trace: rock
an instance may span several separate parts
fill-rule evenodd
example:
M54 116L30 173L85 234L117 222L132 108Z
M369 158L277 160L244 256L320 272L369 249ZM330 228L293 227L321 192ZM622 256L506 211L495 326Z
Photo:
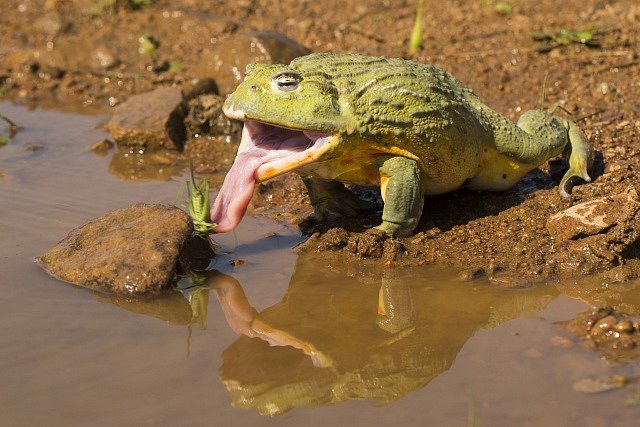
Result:
M237 35L221 40L213 51L203 51L199 64L195 65L192 71L195 76L202 77L214 77L221 94L230 94L244 77L244 72L247 65L253 63L277 63L288 64L292 59L311 53L308 49L279 33L271 31L260 31Z
M142 295L156 293L170 286L178 260L179 253L183 245L192 232L192 226L188 215L179 208L168 205L139 204L134 206L112 212L94 220L74 230L62 241L39 257L36 262L55 278L92 289L126 295Z
M604 232L614 226L627 220L630 212L635 213L640 205L638 199L638 194L634 189L625 193L593 200L582 203L571 207L550 217L546 224L551 235L558 240L568 240L586 237Z
M191 99L188 103L188 114L185 120L186 132L189 137L213 136L218 137L231 137L232 140L239 139L241 133L242 127L239 122L233 121L226 117L222 111L222 106L224 102L224 97L212 94L204 94Z
M186 137L185 127L183 122L186 114L180 89L169 87L162 87L149 92L132 96L117 107L113 116L106 127L120 148L132 148L137 150L152 151L163 149L182 150Z
M547 262L556 265L559 271L566 273L579 273L584 275L606 270L621 264L627 259L634 258L638 249L637 244L640 238L640 204L637 191L632 188L624 193L594 200L577 205L551 217L547 224L548 231L558 241L554 246L555 251L547 257Z
M618 319L613 315L609 315L601 319L595 323L590 332L591 336L596 337L607 333L612 330L617 323L618 323Z

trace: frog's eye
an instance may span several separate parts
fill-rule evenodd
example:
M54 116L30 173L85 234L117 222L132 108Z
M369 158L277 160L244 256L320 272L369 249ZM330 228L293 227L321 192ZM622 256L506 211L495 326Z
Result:
M284 92L290 92L296 90L299 86L300 82L302 78L298 73L287 71L276 74L274 77L272 83L275 89Z

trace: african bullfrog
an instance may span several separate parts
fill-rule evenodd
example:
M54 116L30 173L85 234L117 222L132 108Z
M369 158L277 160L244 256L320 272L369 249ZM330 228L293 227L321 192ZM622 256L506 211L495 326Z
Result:
M445 193L461 187L482 190L507 190L526 174L549 159L562 154L569 155L569 168L559 186L561 195L568 196L574 176L590 181L587 171L592 162L593 150L588 140L576 124L541 110L526 111L516 125L484 104L471 90L449 74L433 66L406 60L348 54L322 53L297 58L288 65L253 64L247 67L245 79L226 100L222 109L229 118L245 121L238 153L212 208L212 222L217 223L216 232L226 232L236 227L247 209L255 184L294 170L302 176L318 219L355 213L362 202L345 187L345 183L380 187L384 205L380 229L391 235L406 236L413 232L421 216L425 195Z

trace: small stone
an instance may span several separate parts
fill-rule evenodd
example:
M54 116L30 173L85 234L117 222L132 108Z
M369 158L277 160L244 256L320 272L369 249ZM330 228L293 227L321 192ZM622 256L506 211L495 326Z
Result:
M615 340L612 346L614 349L618 349L627 350L635 348L637 344L633 337L631 335L625 334L621 334L619 338Z
M233 121L226 117L222 111L222 106L224 102L224 97L212 94L204 94L195 97L188 102L188 113L185 120L186 132L190 137L200 137L204 136L223 137L228 137L239 140L242 129L241 122Z
M626 379L622 376L616 376L601 378L594 378L596 379L588 378L584 379L577 382L573 385L573 389L576 391L588 394L598 393L610 390L624 387L626 383Z
M624 193L585 202L571 207L550 217L547 223L547 228L552 236L560 241L583 238L601 233L614 226L624 221L630 212L636 213L640 204L635 189Z
M458 275L459 279L466 282L469 281L474 281L486 277L486 271L482 268L476 267L461 271Z
M629 334L633 333L634 329L633 323L629 320L625 319L626 320L622 320L615 324L614 329L616 331L620 333L624 333Z
M590 334L595 337L603 335L612 330L618 321L616 317L612 315L610 315L601 319L595 323L591 330Z
M189 216L179 208L168 205L140 204L112 212L96 219L70 232L68 236L37 259L38 264L55 278L95 290L128 295L140 295L156 293L169 287L174 276L180 250L188 237L193 231Z
M507 289L521 289L530 288L534 286L531 279L521 275L512 272L506 271L499 271L499 270L489 275L489 280L492 285Z
M35 152L40 151L44 149L44 146L40 144L28 143L23 147L23 148L24 151L29 152Z
M162 87L149 92L132 96L124 102L118 105L113 116L106 127L120 148L132 148L145 151L150 150L168 149L179 150L183 148L186 137L186 133L184 125L185 110L180 89L169 87Z

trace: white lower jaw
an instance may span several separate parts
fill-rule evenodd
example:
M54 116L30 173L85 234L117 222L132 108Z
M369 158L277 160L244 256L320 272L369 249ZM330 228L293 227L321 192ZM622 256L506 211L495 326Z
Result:
M289 155L282 158L276 158L260 165L256 170L254 177L258 182L262 182L280 175L297 169L305 165L315 162L332 148L333 136L323 136L317 139L313 146L301 152Z

